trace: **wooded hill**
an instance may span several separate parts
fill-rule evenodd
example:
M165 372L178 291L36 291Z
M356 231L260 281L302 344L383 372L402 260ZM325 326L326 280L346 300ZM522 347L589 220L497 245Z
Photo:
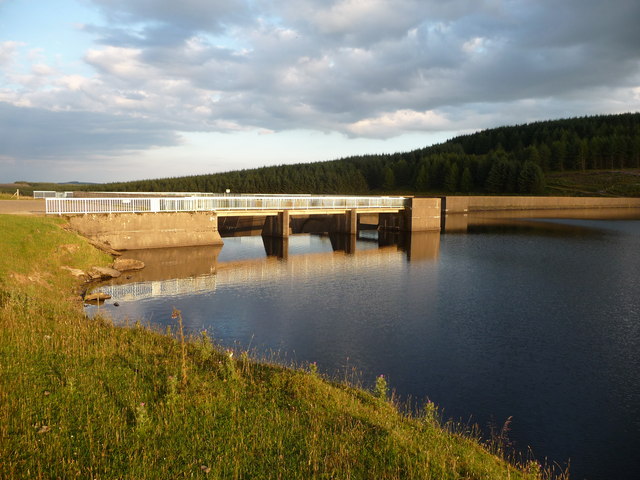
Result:
M440 144L404 153L356 156L315 163L276 166L214 174L106 184L100 186L92 185L90 190L119 191L166 191L223 192L228 189L235 193L311 193L326 194L417 193L545 194L545 177L554 172L572 171L640 169L640 112L545 121L528 124L496 128L457 137Z

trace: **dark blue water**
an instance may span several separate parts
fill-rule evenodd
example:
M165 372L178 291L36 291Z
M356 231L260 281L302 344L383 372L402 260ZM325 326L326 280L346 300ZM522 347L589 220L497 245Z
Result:
M293 236L278 257L267 257L261 237L228 238L222 250L198 249L158 253L156 271L152 270L153 255L143 258L149 267L128 280L135 284L113 287L114 298L100 310L107 309L115 319L143 318L160 325L172 324L171 313L173 306L181 310L190 331L208 330L222 345L249 348L261 355L275 351L284 362L317 362L320 370L335 377L356 368L366 386L372 385L376 376L383 373L400 396L421 402L429 398L441 407L445 417L499 428L511 417L510 439L521 452L530 447L537 459L565 465L570 460L572 478L605 479L636 479L640 470L640 341L640 220L536 220L522 222L500 221L470 223L466 233L417 235L410 239L377 238L377 232L365 232L355 246L324 236Z

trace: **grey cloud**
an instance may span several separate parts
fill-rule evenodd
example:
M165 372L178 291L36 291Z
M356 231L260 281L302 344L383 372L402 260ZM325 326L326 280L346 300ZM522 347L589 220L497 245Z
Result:
M382 104L376 109L371 100L379 93L381 99L390 97L389 92L404 92L407 99L422 95L421 108L434 108L449 103L552 95L605 82L602 71L616 73L622 79L637 69L639 29L635 28L635 20L640 17L640 4L634 1L615 1L615 7L591 0L509 2L459 0L451 2L408 0L393 2L367 2L314 0L254 2L262 17L277 19L271 31L260 33L260 27L248 17L252 12L248 2L164 1L97 1L113 15L134 25L148 24L142 34L128 37L131 42L139 37L145 39L143 58L152 65L172 75L183 76L202 88L228 91L236 98L241 92L245 98L277 95L285 102L294 97L304 104L317 106L319 114L336 111L336 103L354 110L355 117L391 106ZM243 56L209 45L194 55L184 48L185 42L200 30L231 34L240 42L247 42L251 48ZM318 61L326 57L334 64L333 68L313 72L302 67L302 59ZM473 56L462 51L463 46L475 38L485 41L485 51ZM306 85L293 87L282 80L289 69L305 77ZM356 46L366 54L362 60L355 59L344 51ZM290 29L296 37L280 38L274 34L276 28ZM367 104L357 104L357 99L369 98ZM443 91L429 91L447 84Z
M154 146L178 145L180 141L178 134L172 133L171 127L165 123L109 114L67 111L58 112L36 108L17 107L0 101L0 123L4 126L0 131L0 143L3 155L20 160L41 159L83 158L88 161L102 156L147 149Z
M539 2L532 2L527 9L518 12L518 31L513 32L514 40L524 47L535 48L566 47L577 45L590 45L607 49L612 56L622 52L637 51L640 40L640 31L637 27L637 20L640 16L640 3L634 0L617 0L613 2L603 2L596 0L567 0L560 2L549 0L543 0Z
M348 125L403 109L419 112L434 110L456 122L456 116L487 120L484 110L493 104L499 112L510 103L521 109L523 99L551 109L566 102L568 112L595 113L606 104L601 97L617 101L615 89L637 85L640 71L640 30L636 26L640 8L638 0L619 0L609 3L592 0L538 1L458 0L450 1L400 0L396 1L256 0L250 1L94 0L114 23L108 27L87 27L104 45L102 50L88 53L84 60L97 70L97 79L79 91L39 92L30 96L35 105L94 109L144 116L140 146L177 140L162 133L171 129L187 131L225 131L240 128L279 130L303 128L354 134ZM89 118L96 123L114 118L117 136L127 116L106 116ZM87 141L108 144L105 136L89 136ZM123 51L109 47L135 48L123 57ZM123 130L123 144L132 141ZM530 115L537 115L538 108L529 108Z
M344 45L362 47L369 47L389 39L398 39L404 37L407 32L425 22L434 24L439 22L448 23L482 12L495 12L495 2L491 0L457 0L444 2L437 0L407 0L362 2L351 0L325 1L327 0L272 0L265 2L271 6L273 15L280 16L287 22L304 32L317 38L328 45Z

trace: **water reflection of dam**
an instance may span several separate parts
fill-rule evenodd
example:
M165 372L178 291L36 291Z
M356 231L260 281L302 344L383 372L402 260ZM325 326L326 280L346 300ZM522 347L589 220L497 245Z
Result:
M194 294L215 291L217 279L215 275L190 278L161 280L115 285L105 285L100 287L100 290L112 296L114 300L126 301L139 300L156 297L161 297L180 296L188 294Z
M255 259L221 262L217 260L221 248L193 247L182 249L159 249L133 252L129 255L145 262L145 269L115 279L109 284L101 285L100 290L111 295L114 301L130 301L162 296L167 297L213 292L221 285L228 287L241 287L247 285L282 281L289 278L302 282L324 276L334 276L341 273L350 274L362 270L387 272L411 257L401 244L357 250L351 253L340 251L291 255L285 259L272 256ZM439 233L422 237L419 251L422 259L437 258L439 245ZM418 242L414 239L414 248Z

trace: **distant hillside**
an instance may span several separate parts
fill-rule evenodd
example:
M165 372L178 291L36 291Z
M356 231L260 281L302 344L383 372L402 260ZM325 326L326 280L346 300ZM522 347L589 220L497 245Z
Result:
M529 124L495 128L454 138L444 143L404 153L356 156L318 163L276 166L214 174L95 185L90 188L117 191L185 191L222 192L226 189L240 193L322 193L326 194L401 193L423 194L432 193L525 194L543 194L548 191L546 185L549 174L606 170L640 169L640 113L629 113L537 122ZM623 191L628 195L640 195L640 187L631 187ZM580 193L580 188L572 188L572 193ZM585 195L599 192L585 191Z
M37 182L17 181L12 183L0 183L0 193L8 193L12 194L19 190L20 195L27 196L33 195L33 191L64 191L87 190L98 190L102 185L86 182L81 182L53 183Z

